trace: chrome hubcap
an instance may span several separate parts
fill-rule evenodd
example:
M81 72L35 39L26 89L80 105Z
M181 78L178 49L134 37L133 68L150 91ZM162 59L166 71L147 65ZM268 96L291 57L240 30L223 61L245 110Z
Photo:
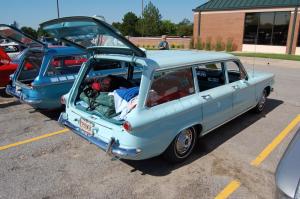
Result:
M183 155L188 152L192 144L193 140L193 133L190 129L186 129L186 130L181 131L177 138L175 148L176 146L176 150L179 155Z
M262 96L259 102L259 108L258 106L259 110L262 110L265 104L266 100L266 95L264 91L262 95Z

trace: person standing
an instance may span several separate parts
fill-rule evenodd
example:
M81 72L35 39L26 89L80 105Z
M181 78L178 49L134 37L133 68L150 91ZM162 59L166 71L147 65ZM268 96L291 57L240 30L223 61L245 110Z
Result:
M159 50L169 50L169 45L167 41L167 36L166 35L162 35L162 40L159 44L158 46Z

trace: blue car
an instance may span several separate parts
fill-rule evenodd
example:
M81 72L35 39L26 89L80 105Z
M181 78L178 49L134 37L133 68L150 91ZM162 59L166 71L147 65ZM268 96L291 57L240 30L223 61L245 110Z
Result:
M87 60L87 56L85 52L77 48L62 46L58 46L48 47L43 43L32 38L16 28L6 25L0 25L0 36L14 41L24 46L28 47L21 55L19 59L19 64L17 69L11 77L11 84L6 87L6 93L17 98L22 102L29 104L37 109L54 109L59 108L63 105L60 102L61 96L67 93L70 89L82 64Z
M145 52L137 47L102 20L90 17L68 17L56 19L46 22L41 25L49 34L79 48L92 52L87 62L82 67L74 84L69 93L65 95L66 105L66 111L60 115L59 122L68 127L74 132L113 156L119 158L137 160L147 159L162 154L169 160L173 162L182 162L192 153L198 138L250 110L254 110L259 113L264 109L267 97L273 89L274 75L269 73L255 72L247 72L238 58L227 53L184 50L149 51ZM89 74L113 65L127 65L127 76L111 75L95 77L91 78ZM141 69L141 76L135 75Z

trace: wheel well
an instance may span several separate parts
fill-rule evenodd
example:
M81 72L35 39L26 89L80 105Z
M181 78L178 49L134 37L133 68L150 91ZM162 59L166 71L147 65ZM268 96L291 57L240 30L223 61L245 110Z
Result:
M269 87L268 85L265 89L267 93L267 96L269 96L271 89L270 85Z
M203 129L201 124L197 124L193 126L196 130L196 132L198 136L199 137Z

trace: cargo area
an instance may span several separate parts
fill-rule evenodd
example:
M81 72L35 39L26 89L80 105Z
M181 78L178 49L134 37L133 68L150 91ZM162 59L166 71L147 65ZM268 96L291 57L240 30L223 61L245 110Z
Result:
M24 61L22 62L18 73L17 81L22 83L26 85L30 85L35 79L38 75L39 74L43 59L44 53L41 51L29 51L27 52L26 52Z
M79 110L94 114L104 119L114 123L121 123L126 117L137 105L141 73L138 72L139 68L132 63L122 61L110 60L98 60L91 63L90 69L81 83L78 89L75 105ZM108 73L104 72L107 70L111 71ZM96 73L100 71L100 74Z

